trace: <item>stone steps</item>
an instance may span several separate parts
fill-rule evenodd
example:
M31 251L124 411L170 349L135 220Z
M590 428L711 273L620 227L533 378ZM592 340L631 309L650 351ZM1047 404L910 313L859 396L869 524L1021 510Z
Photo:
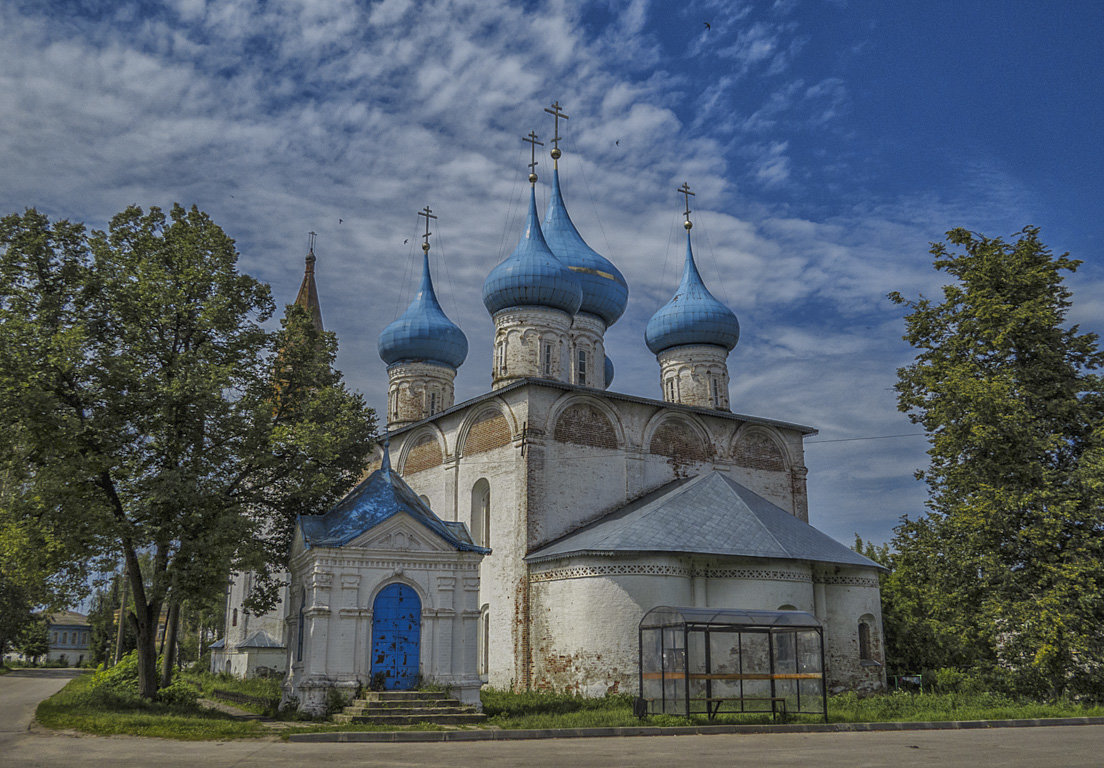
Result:
M342 712L334 715L334 721L341 723L363 723L381 725L412 725L420 723L430 723L444 725L460 725L480 723L485 719L485 715L440 692L406 691L385 691L381 692L368 692L345 707Z

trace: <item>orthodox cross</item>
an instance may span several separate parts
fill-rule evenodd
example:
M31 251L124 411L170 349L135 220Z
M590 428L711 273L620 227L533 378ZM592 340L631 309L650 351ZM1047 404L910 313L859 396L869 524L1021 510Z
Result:
M554 159L558 159L561 154L557 143L562 139L558 133L558 122L561 118L565 120L570 118L561 111L561 106L557 101L552 104L550 108L545 108L544 111L554 116L554 136L551 141L554 147L552 154Z
M678 189L678 192L684 195L686 208L684 213L686 222L688 224L690 220L689 218L691 211L689 207L689 197L696 195L688 188L688 183L684 182L681 188Z
M430 248L429 242L429 238L432 233L429 228L430 224L430 219L437 219L438 217L432 214L431 208L427 205L424 209L418 212L418 215L425 218L425 231L423 235L423 243L422 247L424 252L428 252Z
M316 233L312 231L308 233L309 235L309 247L306 259L308 270L313 271L313 264L316 259L313 252L313 248L315 241Z
M535 166L539 163L536 160L536 146L544 146L543 142L538 142L538 135L532 130L527 137L523 137L523 141L527 142L531 144L531 161L529 165L530 171L530 182L535 183L537 179L535 171Z

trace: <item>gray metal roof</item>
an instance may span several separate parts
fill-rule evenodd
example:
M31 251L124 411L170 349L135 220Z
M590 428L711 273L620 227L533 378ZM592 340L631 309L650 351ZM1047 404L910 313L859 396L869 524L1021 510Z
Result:
M838 542L720 472L712 471L687 480L677 480L584 528L533 552L525 559L532 563L586 554L605 555L632 552L659 552L797 560L875 568L882 567Z
M284 648L283 644L274 638L263 629L253 633L237 646L239 648Z

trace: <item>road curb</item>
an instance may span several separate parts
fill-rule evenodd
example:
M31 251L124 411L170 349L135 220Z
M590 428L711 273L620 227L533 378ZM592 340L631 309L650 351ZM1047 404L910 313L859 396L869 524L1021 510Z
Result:
M649 726L596 728L515 730L400 731L361 731L288 734L288 741L311 743L335 743L391 742L396 743L524 740L688 735L788 733L825 733L893 731L949 730L1057 726L1104 725L1104 717L1072 717L1035 719L864 723L728 725L664 727Z

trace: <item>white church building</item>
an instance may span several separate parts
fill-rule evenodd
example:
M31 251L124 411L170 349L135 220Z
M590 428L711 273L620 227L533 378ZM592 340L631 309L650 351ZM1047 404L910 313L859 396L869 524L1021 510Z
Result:
M885 687L878 565L809 525L803 440L814 428L730 411L727 357L740 338L737 316L709 293L694 263L690 211L687 205L685 261L681 282L644 329L644 341L657 358L659 399L616 393L604 333L625 311L629 288L617 267L586 244L569 218L556 168L553 172L549 205L542 223L535 200L536 175L532 173L528 216L518 246L485 280L482 298L495 326L492 383L487 393L454 405L453 380L467 353L467 339L440 309L425 256L421 286L407 310L380 334L379 353L388 366L389 458L379 449L364 486L388 472L416 496L396 518L406 520L403 536L364 535L305 564L306 525L301 524L282 624L290 691L313 665L313 686L369 684L381 659L373 645L373 625L393 613L374 602L390 584L406 584L418 600L418 644L405 649L416 658L422 677L461 681L470 701L473 681L500 688L565 690L590 695L638 692L638 624L656 606L805 611L822 626L828 688L874 690ZM356 619L337 632L333 615Z

